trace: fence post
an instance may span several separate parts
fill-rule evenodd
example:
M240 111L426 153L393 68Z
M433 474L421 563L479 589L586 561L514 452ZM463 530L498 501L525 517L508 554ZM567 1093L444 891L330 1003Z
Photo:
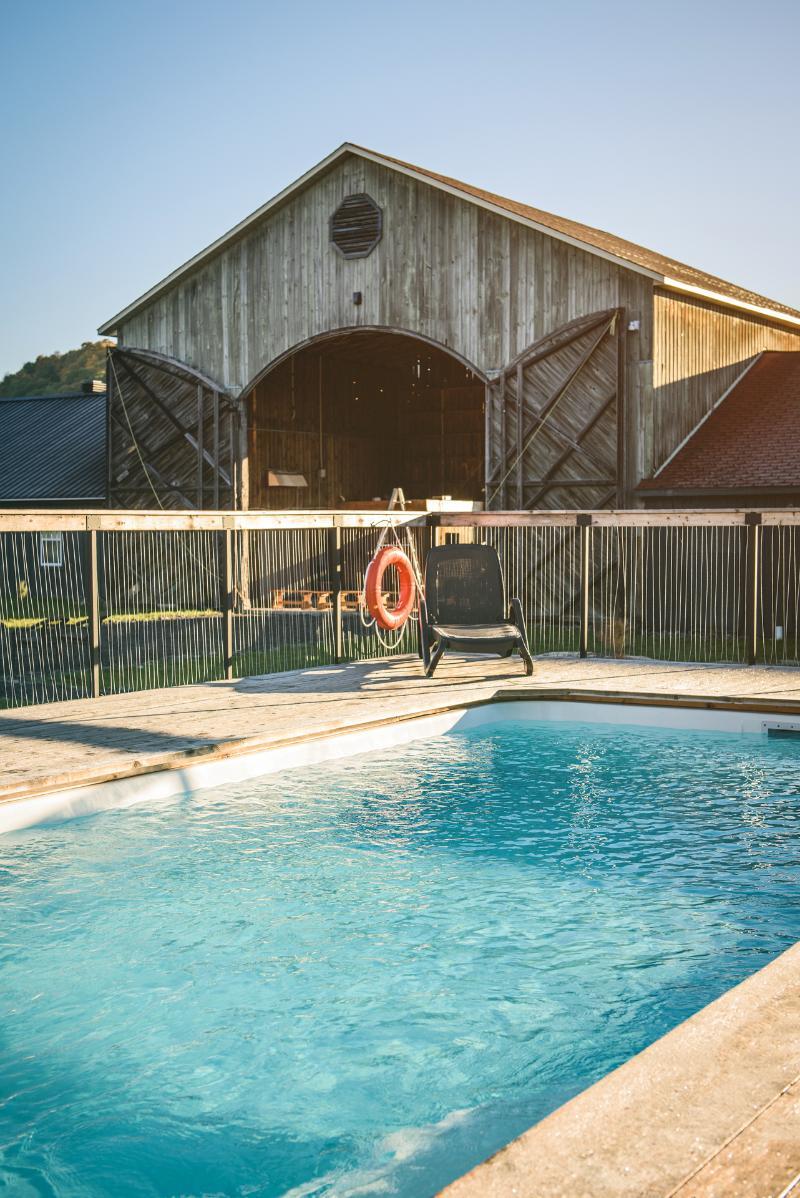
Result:
M758 512L746 512L745 516L746 534L746 555L745 616L746 656L747 664L756 664L758 653L758 627L760 586L761 532L762 515Z
M589 636L589 592L590 572L591 534L592 516L588 513L579 513L576 518L576 524L580 531L580 621L579 650L581 658L586 658L588 654Z
M94 528L88 531L88 616L90 651L91 694L94 699L101 695L101 661L99 580L98 557L98 534Z
M233 529L229 527L224 530L224 553L222 598L223 602L223 654L224 674L225 680L231 680L233 676L233 663L234 655L233 632L234 582L233 557Z
M344 658L343 639L342 602L342 553L341 528L337 525L328 529L328 551L329 579L331 586L333 605L334 627L334 660L338 665Z

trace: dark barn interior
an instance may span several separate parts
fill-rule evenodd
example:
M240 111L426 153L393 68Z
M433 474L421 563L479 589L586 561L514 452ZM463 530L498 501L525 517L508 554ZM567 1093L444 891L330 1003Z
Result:
M439 495L482 502L484 465L484 382L454 356L416 337L383 331L357 330L324 337L287 356L264 376L248 395L250 490L250 508L321 508L360 507L388 499L394 487L402 487L407 501L419 501ZM292 485L301 474L307 485Z

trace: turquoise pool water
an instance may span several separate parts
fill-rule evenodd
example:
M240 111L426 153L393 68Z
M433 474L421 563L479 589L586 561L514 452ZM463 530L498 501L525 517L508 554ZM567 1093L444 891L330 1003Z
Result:
M0 1086L0 1192L23 1196L396 1195L424 1198L767 961L800 936L799 745L789 741L596 725L498 725L168 802L22 832L0 839Z

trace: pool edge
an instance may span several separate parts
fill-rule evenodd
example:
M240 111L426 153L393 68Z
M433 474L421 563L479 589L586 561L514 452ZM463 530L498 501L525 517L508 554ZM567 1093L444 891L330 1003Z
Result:
M678 1081L665 1090L651 1068L652 1054L699 1022L707 1029L719 1005L773 971L790 957L793 981L786 997L788 1038L782 1039L777 1022L768 1020L767 1035L777 1042L795 1074L800 1074L800 947L799 943L569 1102L443 1191L450 1198L493 1198L497 1195L537 1198L635 1198L705 1198L713 1192L702 1188L684 1192L683 1182L696 1177L732 1139L707 1137L705 1156L698 1145L696 1112L686 1128L679 1120L688 1102L686 1089L697 1061L685 1051ZM132 763L123 769L86 771L0 796L0 832L60 818L125 807L143 800L187 793L197 789L386 747L448 730L463 720L466 726L489 722L480 716L501 705L510 716L516 708L538 708L541 717L549 706L565 705L576 714L588 707L604 710L603 719L622 712L629 723L638 711L677 713L684 719L704 712L703 721L722 715L749 721L754 732L763 717L799 717L800 700L544 687L497 688L495 692L477 697L457 696L421 710L401 712L281 738L263 736L235 739ZM539 1147L533 1167L518 1159L519 1146L550 1132L553 1120L562 1129L578 1104L595 1104L598 1088L614 1085L625 1096L631 1069L646 1059L647 1091L654 1102L660 1133L672 1135L673 1169L668 1185L643 1177L641 1157L653 1156L646 1135L622 1145L609 1143L608 1127L616 1130L620 1116L605 1112L596 1135L582 1123L571 1160L561 1160L562 1171L546 1188L543 1170L559 1162L558 1151ZM742 1033L746 1069L741 1073L752 1089L746 1119L733 1132L752 1126L786 1090L793 1077L763 1076L763 1060L749 1052L746 1034ZM713 1108L717 1095L736 1088L729 1070L718 1070L714 1082L702 1074L700 1112ZM770 1091L765 1101L753 1111L752 1087ZM39 817L4 824L2 819L31 812L38 805ZM745 990L744 1028L754 1017L749 990ZM713 1193L740 1193L757 1198L761 1189L720 1189ZM222 771L216 780L201 780L210 766ZM556 1136L556 1148L569 1142L563 1129ZM764 1194L779 1194L781 1186L762 1190ZM259 758L272 757L269 769ZM589 1119L581 1105L581 1120Z
M775 1118L777 1101L793 1094L792 1128L800 1130L800 941L520 1135L439 1193L441 1198L667 1198L708 1198L712 1196L783 1197L795 1192L800 1166L800 1136L786 1146L783 1126L772 1136L769 1125ZM752 1151L753 1129L761 1124L760 1144Z
M301 733L288 737L261 736L222 740L166 754L155 754L122 767L76 771L0 789L0 835L56 819L66 819L126 807L149 798L165 798L202 789L400 744L448 730L456 722L480 712L502 705L505 710L536 707L536 719L563 719L552 707L567 704L575 714L571 717L591 720L596 708L603 708L603 722L633 722L630 717L637 708L648 713L645 723L664 727L664 718L652 718L657 713L673 712L671 727L688 727L690 720L676 718L682 712L702 715L702 730L725 730L724 717L738 716L742 723L732 731L760 731L753 723L767 716L800 717L800 701L666 693L543 687L532 686L503 689L476 697L454 695L451 701L428 707ZM428 726L426 721L438 721L440 726Z

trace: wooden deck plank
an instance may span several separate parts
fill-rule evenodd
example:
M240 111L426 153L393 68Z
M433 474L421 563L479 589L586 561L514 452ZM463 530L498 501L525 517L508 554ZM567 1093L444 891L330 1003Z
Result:
M386 661L355 664L14 709L0 712L0 801L65 786L174 763L181 755L196 756L222 746L252 741L261 745L322 734L374 721L406 717L485 700L502 691L536 692L563 688L614 693L709 696L781 702L800 701L800 671L790 668L729 667L558 657L538 659L533 680L526 679L517 660L445 658L434 680L425 680L415 656Z

